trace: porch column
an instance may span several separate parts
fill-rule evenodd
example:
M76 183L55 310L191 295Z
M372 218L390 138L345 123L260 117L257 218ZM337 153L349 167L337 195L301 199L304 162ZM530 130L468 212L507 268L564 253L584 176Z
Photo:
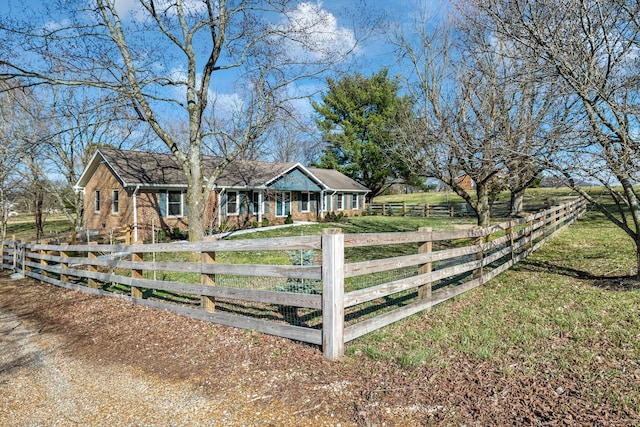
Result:
M258 223L260 224L262 223L263 205L263 191L259 191L258 194L258 213L257 211L258 217Z
M224 191L224 189L222 189L218 192L216 192L217 196L217 210L216 208L218 219L217 223L218 228L220 228L222 223L222 194Z
M133 219L134 237L133 242L138 242L139 241L138 236L138 223L137 202L137 193L139 189L139 185L138 187L137 185L133 192Z

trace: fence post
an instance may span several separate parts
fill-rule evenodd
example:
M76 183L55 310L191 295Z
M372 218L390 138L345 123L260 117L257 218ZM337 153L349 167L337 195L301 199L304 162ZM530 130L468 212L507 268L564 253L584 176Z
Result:
M507 228L505 232L509 239L507 244L509 245L511 258L512 262L513 262L515 258L514 247L513 249L514 244L513 221L509 221L508 224Z
M139 299L143 298L143 293L141 288L131 285L131 297L134 298L139 298ZM131 269L131 279L142 279L143 275L142 270L136 269ZM138 252L133 252L131 257L132 262L143 262L143 254ZM138 241L133 244L136 245L140 245L143 243L140 241ZM130 238L130 230L128 227L128 238Z
M544 241L548 237L549 231L549 225L548 220L550 216L549 213L548 209L543 212L544 213L540 219L542 226L541 231L542 229L542 240Z
M5 246L7 249L7 255L8 253L9 246L8 243L9 243L8 241L6 246L4 241L2 241L2 243L0 251L0 271L4 270L4 262Z
M407 215L407 203L405 202L403 202L403 216L406 217Z
M419 287L418 292L418 299L426 299L431 298L432 292L432 283L430 282ZM431 234L429 234L428 240L419 243L418 253L424 254L432 252L433 244ZM419 275L431 273L432 271L432 262L428 262L419 266ZM418 231L422 233L431 233L433 228L429 227L420 227Z
M63 248L59 253L60 259L61 257L61 262L60 264L62 272L61 271L60 278L61 282L68 282L69 280L69 276L64 273L69 267L68 260L68 253L66 249L68 245L69 244L65 243L61 245Z
M323 353L325 357L331 360L336 360L344 355L344 236L339 228L323 229L322 242L322 279L323 283L322 306L322 327Z
M125 230L125 244L128 245L134 244L138 244L138 242L132 242L132 238L131 227L129 224L127 224Z
M382 216L385 216L386 214L386 205L384 202L382 205Z
M23 255L22 259L23 267L23 274L27 272L31 272L34 268L31 266L27 265L27 263L31 263L32 259L30 255L30 250L31 249L27 248L28 243L23 243L22 247L23 249Z
M475 258L480 264L478 268L474 270L473 275L473 279L481 279L483 275L483 264L482 266L483 258L483 254L484 250L483 248L484 240L484 236L482 235L475 238L473 242L474 245L480 245L480 250L476 253ZM484 227L476 227L477 230L484 230Z
M211 312L215 312L215 298L211 296L202 295L201 298L201 305L204 310ZM214 286L216 285L216 278L215 274L201 273L201 285ZM201 260L203 265L209 264L213 264L216 262L215 257L215 252L203 252L201 255Z
M18 259L18 246L17 242L16 237L15 235L12 235L13 253L13 260L12 264L13 270L15 273L17 271Z
M454 204L450 204L450 216L452 219L455 215L455 209Z
M533 215L527 215L526 217L525 230L525 236L527 243L524 247L525 252L526 251L530 251L533 246Z
M97 289L98 288L98 284L96 280L92 278L88 278L88 286L91 288ZM95 252L93 251L88 251L87 256L90 260L98 258ZM93 273L97 272L97 268L95 265L91 264L88 267L88 271ZM97 247L97 242L90 242L89 245L92 246Z
M26 273L28 268L26 264L27 262L27 252L26 243L22 242L20 242L19 246L20 248L21 268L23 276L26 277Z
M46 268L49 264L47 260L41 257L40 262L41 267L42 266L40 270L41 275L46 277L47 276L47 272ZM48 255L49 253L50 252L45 249L41 249L39 252L40 256L43 257Z

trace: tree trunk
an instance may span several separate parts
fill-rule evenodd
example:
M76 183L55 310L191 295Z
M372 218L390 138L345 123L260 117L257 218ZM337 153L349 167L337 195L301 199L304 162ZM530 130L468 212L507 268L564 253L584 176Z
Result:
M513 217L518 216L522 214L524 210L524 202L523 204L525 189L519 190L511 191L510 200L510 216Z
M477 193L477 207L476 209L478 226L485 227L490 225L490 210L489 197L488 190L485 185L477 185L476 189Z
M636 239L635 241L636 247L636 255L637 265L636 280L639 281L640 281L640 239Z
M202 185L190 185L187 193L188 213L187 220L188 218L189 241L193 242L202 241L205 235L204 228L204 220L207 196L204 193Z
M44 233L43 232L43 211L42 213L43 208L44 200L43 202L44 196L41 190L36 190L35 195L35 215L36 237L36 241L39 242Z

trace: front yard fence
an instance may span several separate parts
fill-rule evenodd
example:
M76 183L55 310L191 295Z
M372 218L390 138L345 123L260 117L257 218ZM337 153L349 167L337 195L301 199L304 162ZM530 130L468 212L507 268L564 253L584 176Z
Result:
M326 229L323 235L261 239L225 240L152 244L108 245L25 244L15 240L2 242L2 268L51 284L96 295L119 295L135 303L225 325L255 330L321 346L326 357L333 360L343 356L345 343L470 290L486 282L526 257L558 230L572 223L585 212L585 201L576 199L528 216L489 226L438 232L426 227L414 232L343 234L341 229ZM295 260L308 259L313 261L296 265L285 261L293 255Z

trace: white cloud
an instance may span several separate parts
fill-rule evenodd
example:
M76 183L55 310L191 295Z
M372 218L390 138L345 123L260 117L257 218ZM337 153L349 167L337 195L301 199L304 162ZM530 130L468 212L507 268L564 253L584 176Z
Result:
M336 18L333 14L324 9L322 3L303 2L299 4L295 10L288 13L286 21L282 21L277 28L290 55L294 57L301 55L311 55L317 59L346 52L352 49L357 45L353 31L347 28L340 27Z

